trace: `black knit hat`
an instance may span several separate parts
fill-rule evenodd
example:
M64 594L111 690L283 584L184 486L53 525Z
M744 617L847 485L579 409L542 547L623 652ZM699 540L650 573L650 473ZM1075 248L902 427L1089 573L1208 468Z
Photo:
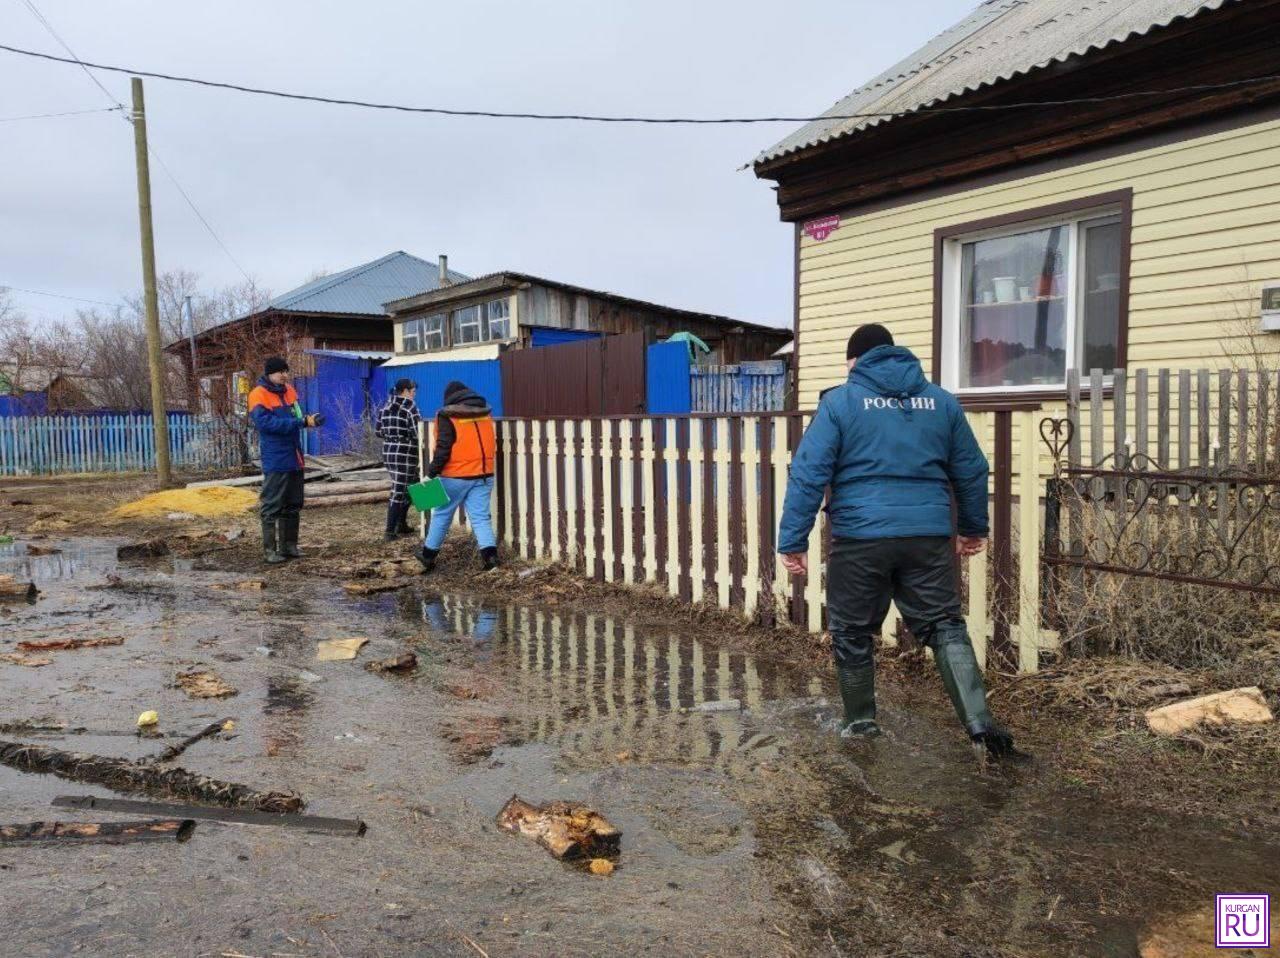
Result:
M867 324L857 328L848 340L846 355L847 360L855 359L872 349L879 346L890 346L894 345L893 337L887 328L879 324Z
M288 371L289 367L287 362L283 357L277 356L272 356L265 361L265 374L268 376L275 373Z
M471 391L463 382L454 380L448 383L445 388L443 397L445 405L450 405L465 394L469 394Z
M396 381L394 388L395 392L398 394L408 390L416 389L417 385L415 381L406 377Z

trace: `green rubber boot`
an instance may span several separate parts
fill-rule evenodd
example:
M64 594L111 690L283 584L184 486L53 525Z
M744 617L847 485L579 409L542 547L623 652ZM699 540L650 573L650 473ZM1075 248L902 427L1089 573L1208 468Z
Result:
M844 723L840 735L845 738L862 737L872 737L880 734L880 729L875 719L876 713L874 671L874 664L868 664L856 666L837 665L838 680L844 711Z
M287 558L300 558L304 555L298 547L298 541L300 525L300 517L297 513L281 517L279 521L280 541L280 553Z
M985 734L994 723L987 707L983 678L965 627L940 629L932 644L936 664L944 686L960 720L971 737Z

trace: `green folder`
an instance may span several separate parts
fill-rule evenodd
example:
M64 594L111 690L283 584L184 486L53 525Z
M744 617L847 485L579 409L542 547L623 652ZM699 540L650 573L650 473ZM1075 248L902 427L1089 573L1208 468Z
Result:
M437 508L443 507L450 500L441 480L437 477L422 483L412 484L407 487L407 492L412 505L421 513L425 513Z

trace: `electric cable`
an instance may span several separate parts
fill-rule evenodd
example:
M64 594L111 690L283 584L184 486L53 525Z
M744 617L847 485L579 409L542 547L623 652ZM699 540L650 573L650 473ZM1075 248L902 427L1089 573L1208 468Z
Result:
M1071 106L1188 93L1208 92L1280 80L1280 73L1237 80L1153 90L1139 90L1100 96L981 105L920 108L890 112L873 112L800 116L679 117L633 116L565 113L540 113L416 106L289 92L240 84L89 62L0 44L0 50L24 56L111 72L284 99L389 111L463 117L667 125L711 125L814 122L824 120L887 119L916 114L994 112L1049 107Z
M124 107L110 107L106 108L90 109L74 111L7 117L0 117L0 122L9 122L85 115L114 112L118 112Z

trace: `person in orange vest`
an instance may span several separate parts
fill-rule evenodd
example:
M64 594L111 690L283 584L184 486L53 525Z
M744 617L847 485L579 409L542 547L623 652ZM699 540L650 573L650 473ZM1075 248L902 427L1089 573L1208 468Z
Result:
M285 359L277 356L266 360L264 374L248 396L248 413L258 431L264 483L260 494L260 514L265 563L275 564L303 556L298 547L300 513L304 499L304 465L301 443L302 429L321 426L325 420L320 413L305 415L300 407L295 389L290 383L289 368Z
M449 499L445 506L432 510L431 520L423 547L415 555L427 572L432 570L457 508L464 505L486 570L496 568L499 562L491 516L491 497L494 484L495 462L495 431L491 410L485 399L460 382L452 381L445 387L443 404L436 416L436 441L427 472L429 478L440 477Z

